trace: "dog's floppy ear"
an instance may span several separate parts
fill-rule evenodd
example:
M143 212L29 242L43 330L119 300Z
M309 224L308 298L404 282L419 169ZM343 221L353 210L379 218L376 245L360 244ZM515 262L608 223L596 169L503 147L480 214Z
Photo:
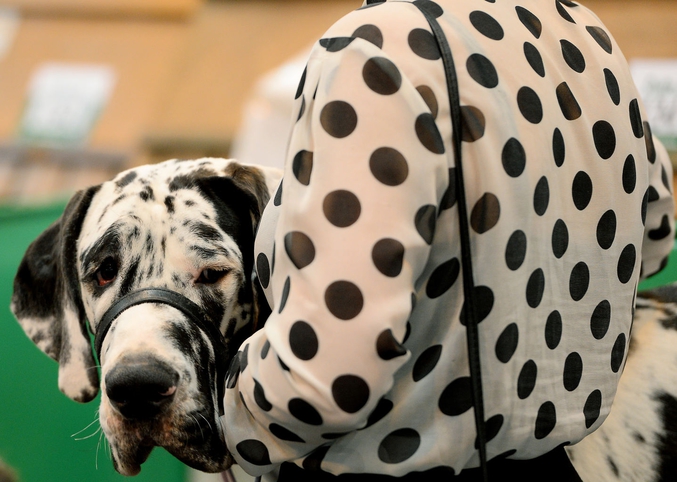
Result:
M263 173L257 167L243 165L236 162L232 162L226 167L225 174L233 180L234 184L250 198L250 208L254 229L255 231L262 214L270 198L269 190Z
M68 204L63 214L29 246L19 267L14 282L14 290L11 306L12 311L29 338L44 352L59 363L59 388L65 395L78 402L88 402L97 395L99 384L97 368L93 357L86 325L86 317L79 291L76 247L82 224L92 199L101 186L95 186L75 194Z

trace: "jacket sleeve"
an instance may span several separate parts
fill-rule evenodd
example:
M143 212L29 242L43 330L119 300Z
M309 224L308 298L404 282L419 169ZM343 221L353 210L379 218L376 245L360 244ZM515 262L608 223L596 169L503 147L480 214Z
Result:
M666 266L669 255L673 247L675 238L674 205L672 182L673 178L673 171L670 159L666 150L660 141L651 134L649 124L645 122L644 127L649 163L649 187L644 198L644 207L646 211L644 241L642 252L642 275L643 279L660 271Z
M264 328L248 339L232 364L227 384L223 422L228 447L239 464L252 475L269 472L283 461L296 460L346 433L362 428L379 400L392 387L394 374L411 357L403 344L414 299L415 285L425 266L435 230L437 210L449 183L446 148L429 107L397 65L376 46L360 38L336 38L321 40L315 47L299 87L283 185L268 210L279 209L275 237L274 259L270 259L273 313Z

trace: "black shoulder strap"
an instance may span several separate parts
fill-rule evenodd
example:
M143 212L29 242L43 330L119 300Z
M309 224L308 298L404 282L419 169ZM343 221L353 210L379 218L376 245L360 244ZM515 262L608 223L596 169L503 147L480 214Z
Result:
M463 273L464 295L465 300L463 312L466 318L467 344L473 401L479 454L483 480L488 481L486 445L486 434L480 360L477 307L474 291L474 284L468 216L463 175L461 137L463 120L461 113L459 90L455 67L450 47L445 35L437 20L436 13L433 9L427 8L428 2L417 2L413 3L422 13L426 18L436 39L443 60L450 103L450 108L453 131L452 135L453 151L455 160L456 174L455 178L458 207L461 248L461 261Z

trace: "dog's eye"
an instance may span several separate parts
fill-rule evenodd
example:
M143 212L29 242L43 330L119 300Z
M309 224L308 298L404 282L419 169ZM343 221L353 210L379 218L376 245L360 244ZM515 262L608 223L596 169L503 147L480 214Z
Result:
M207 268L202 271L196 281L196 283L207 284L214 284L220 280L229 273L230 270L226 269L219 269Z
M96 278L99 286L103 287L112 282L115 278L117 274L118 270L117 262L112 258L108 257L110 258L106 258L99 268L96 273Z

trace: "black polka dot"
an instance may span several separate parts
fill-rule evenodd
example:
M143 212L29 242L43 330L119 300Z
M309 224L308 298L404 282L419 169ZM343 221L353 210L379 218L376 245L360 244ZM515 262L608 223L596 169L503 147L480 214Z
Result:
M592 334L595 339L600 340L604 338L608 331L611 320L611 304L606 300L602 300L596 307L591 315L590 324L590 329Z
M604 71L606 87L612 102L616 105L620 105L620 90L618 82L611 70L605 68Z
M294 355L301 360L310 360L317 354L319 347L319 343L317 335L311 325L304 321L297 321L292 326L289 333L289 345Z
M651 187L646 190L642 200L641 215L642 224L645 225L648 206L648 203Z
M672 231L668 215L664 215L661 220L661 223L659 227L655 229L649 230L648 235L649 239L656 241L662 240L671 235Z
M439 105L436 97L433 91L428 85L422 85L416 88L419 93L428 107L430 111L432 116L436 119L439 111Z
M299 111L299 113L296 120L297 122L302 118L304 113L305 113L306 106L305 95L301 100L301 105Z
M533 204L534 210L538 216L543 216L547 210L549 203L550 196L549 185L546 177L542 176L538 182L535 189L533 199Z
M669 178L666 170L664 165L662 166L661 167L661 180L665 188L671 193L672 193L672 182L671 177Z
M603 50L610 54L612 53L612 45L611 40L609 36L601 27L593 26L587 26L586 29L588 32Z
M549 401L542 404L539 409L538 412L535 425L534 436L537 440L543 439L549 435L555 427L557 422L556 411L555 405Z
M494 303L494 295L492 290L486 286L477 286L473 288L473 294L476 304L475 310L477 318L477 323L482 322L492 311ZM465 301L461 309L460 318L461 323L465 326L467 325L466 310Z
M440 358L442 351L442 345L435 345L427 349L417 358L412 371L413 381L418 382L430 373L436 366Z
M580 301L586 294L589 286L590 278L590 273L587 264L583 262L578 262L571 271L569 282L569 289L571 298L575 301Z
M254 384L255 384L253 393L255 402L263 411L270 411L273 407L271 403L267 400L265 396L265 392L263 388L257 380L254 380Z
M374 151L370 158L370 169L373 176L381 183L388 186L397 186L403 183L407 179L409 171L407 162L405 158L400 152L395 149L387 147L382 147Z
M626 159L624 164L622 176L622 182L625 193L631 194L634 190L636 186L636 182L637 178L636 173L636 166L634 157L630 154Z
M593 192L593 185L589 176L584 171L579 171L574 178L572 186L572 190L573 202L578 210L584 210L590 202Z
M474 142L483 137L486 126L486 120L484 114L477 107L471 106L462 106L461 109L462 122L461 129L461 137L464 142Z
M408 352L396 339L390 329L382 331L378 337L376 343L376 349L380 358L387 361L404 355Z
M498 434L503 425L504 421L503 415L498 414L486 420L485 425L485 429L486 441L488 442L495 438ZM475 440L475 449L479 449L479 439L478 436Z
M583 412L584 412L586 428L590 429L598 419L600 414L601 407L602 401L602 394L600 390L594 390L588 397L585 403Z
M276 206L280 206L282 202L283 182L281 181L278 186L273 202L275 207Z
M472 387L470 377L462 377L454 380L444 389L439 399L438 406L441 412L448 416L458 416L468 411L473 407L472 396Z
M545 69L543 61L540 53L536 47L529 42L525 42L523 46L524 55L527 61L534 71L541 77L545 77Z
M493 88L497 86L499 82L497 71L491 61L486 57L480 54L476 53L469 56L466 62L466 67L470 77L483 87L489 88Z
M395 93L400 89L402 82L402 77L398 69L393 62L383 57L375 57L368 60L364 65L362 75L367 86L373 91L382 95L391 95Z
M228 373L228 377L226 381L226 389L233 389L237 384L239 377L240 373L239 358L240 360L239 353L232 358L229 366Z
M400 273L402 268L405 248L399 241L387 238L379 241L375 244L372 250L372 260L377 269L384 275L390 277L397 277Z
M535 15L525 8L516 5L515 9L519 18L522 23L536 39L540 38L542 30L542 25L540 20Z
M505 144L502 151L502 164L505 171L509 176L514 178L520 176L524 171L526 163L526 153L521 143L516 138L511 138Z
M367 24L358 28L353 32L352 37L361 38L375 45L379 48L382 48L383 44L383 36L381 30L376 26L371 24Z
M566 82L563 82L557 87L556 92L557 97L562 113L567 120L577 120L582 114L581 108L567 84Z
M656 157L656 151L653 139L651 128L649 123L645 121L643 124L644 125L645 139L646 149L647 153L647 157L650 163L655 163Z
M457 258L453 258L437 267L431 275L426 286L426 295L431 299L438 298L448 291L454 284L458 278L460 271L460 263Z
M342 433L325 433L321 435L322 438L328 440L334 440L340 438L344 436L350 432L344 432Z
M518 377L517 390L518 397L523 400L529 397L535 388L538 372L536 363L532 360L528 360L523 366Z
M539 306L542 300L545 288L545 278L543 270L539 268L532 272L528 281L526 289L526 299L529 306L535 308Z
M563 57L568 66L573 70L579 73L581 73L585 70L586 64L585 60L580 50L573 44L567 40L561 40L560 42L562 54Z
M445 152L444 143L438 129L433 116L429 113L423 113L417 117L415 124L415 129L418 139L425 148L436 154L442 154Z
M495 354L499 361L503 363L508 363L514 354L516 352L519 340L519 330L517 324L511 322L503 331L497 340L495 348Z
M620 256L617 267L617 275L620 282L626 284L632 277L634 270L636 259L636 249L634 245L630 244L623 249Z
M323 38L319 40L319 44L323 47L329 52L335 53L340 51L344 49L351 44L354 38L348 37L336 37L332 38Z
M612 349L611 358L611 368L614 373L618 373L621 367L625 355L626 343L626 335L622 332L617 338Z
M320 122L324 130L331 136L337 138L344 138L348 136L354 131L357 126L358 119L356 111L349 103L342 101L332 101L325 105L322 110L320 116Z
M583 369L583 362L581 357L577 352L572 352L567 357L565 361L563 375L563 383L566 390L571 392L578 388L582 377Z
M302 465L303 469L312 473L316 473L321 470L322 463L326 455L330 448L329 444L317 448L304 458Z
M425 240L427 244L431 245L434 237L436 225L437 211L435 206L431 205L425 205L418 210L415 217L415 226L420 236Z
M366 426L362 429L372 426L381 420L388 415L395 405L389 399L382 398L378 403L376 407L368 417Z
M498 223L500 216L500 203L496 195L489 193L485 193L477 202L472 209L470 221L472 227L477 233L482 234L490 230Z
M525 232L518 230L513 233L509 239L506 247L505 256L506 264L510 270L514 271L520 268L524 261L526 256L527 246L527 238Z
M239 354L240 360L239 365L240 363L240 372L243 373L247 367L248 365L248 358L249 344L247 344L244 348Z
M310 404L304 400L299 398L292 398L288 404L288 410L290 414L300 421L310 425L318 426L323 424L323 420L319 412Z
M654 186L649 186L648 191L648 202L651 203L656 201L660 199L660 196L658 192Z
M560 1L558 0L556 2L556 6L557 10L561 17L568 21L572 23L576 23L566 9L562 6Z
M361 214L361 205L359 200L356 195L349 191L345 190L338 190L330 193L326 196L323 202L323 211L326 218L330 223L337 227L343 228L348 227L357 222Z
M390 464L398 464L412 457L418 449L422 439L416 430L409 428L403 428L390 433L381 442L378 449L378 457L383 463Z
M444 12L442 8L438 4L433 1L429 0L417 0L412 2L421 9L432 16L432 17L437 18L441 16Z
M557 167L561 167L563 165L565 158L565 145L563 137L560 130L556 128L553 134L553 141L552 143L554 160Z
M606 250L610 248L614 242L616 231L617 221L615 213L613 210L609 210L603 214L598 223L596 234L598 243L601 248Z
M295 156L292 162L292 171L296 179L303 185L309 185L313 166L313 152L301 150Z
M629 111L630 121L632 127L633 133L636 138L640 138L644 136L643 123L637 99L633 99L630 103L629 107Z
M455 205L457 201L456 188L456 168L449 168L449 181L448 186L440 202L440 206L439 208L440 212L451 208Z
M278 313L282 313L282 312L286 305L286 303L288 299L290 291L290 277L287 277L284 284L283 289L281 296L280 305L278 311Z
M267 340L266 340L261 350L261 354L260 355L261 359L265 359L267 356L269 352L271 346L269 341Z
M593 136L596 148L599 155L602 159L609 159L614 153L616 146L616 136L613 128L607 121L597 121L593 127Z
M354 284L348 281L337 281L328 286L325 292L325 303L330 312L336 317L345 321L355 318L362 310L364 301L361 290Z
M554 311L550 313L547 319L545 327L545 338L547 347L552 350L556 349L559 344L561 340L562 334L562 320L561 315L558 311Z
M540 99L534 90L528 87L523 87L518 91L517 98L518 108L526 120L533 124L537 124L540 123L543 117L543 109Z
M411 31L408 36L408 42L409 46L414 53L420 57L429 60L437 60L441 58L441 54L437 43L432 33L424 29L417 28Z
M342 375L335 379L332 385L332 392L334 400L341 410L347 413L355 413L362 409L366 404L369 398L370 391L367 383L361 377L353 375Z
M276 437L282 440L287 441L294 442L305 443L305 441L297 435L291 431L280 425L273 423L269 424L269 431Z
M302 269L312 263L315 257L315 250L314 245L309 237L303 233L297 231L286 234L284 240L285 250L290 259L298 269Z
M295 99L298 99L302 95L305 85L307 73L307 67L306 65L303 72L297 88L297 91L295 95Z
M249 439L238 443L236 446L236 450L245 461L257 466L261 466L270 465L271 463L269 452L265 444L259 440Z
M290 370L288 366L284 363L282 359L278 356L277 360L280 365L281 368L285 371L289 372Z
M469 18L472 25L483 35L493 40L501 40L504 36L504 32L502 27L495 19L485 12L479 11L474 11L470 13Z
M269 262L267 256L263 253L259 253L257 257L256 266L257 274L259 281L264 289L268 288L270 280L270 267Z

